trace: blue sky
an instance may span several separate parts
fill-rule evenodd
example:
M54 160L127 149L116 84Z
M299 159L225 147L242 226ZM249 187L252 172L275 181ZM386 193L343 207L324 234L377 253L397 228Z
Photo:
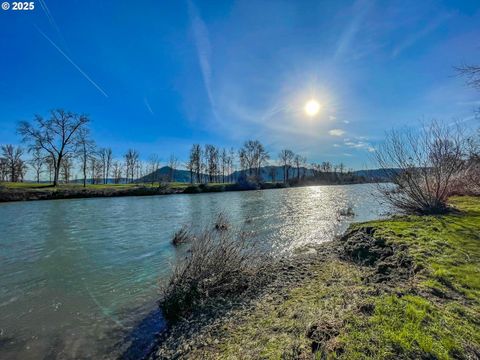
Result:
M118 158L130 147L138 149L144 159L157 152L165 161L173 151L183 160L193 142L238 147L245 139L256 138L263 142L274 157L281 148L288 148L307 156L310 161L342 161L351 167L361 168L366 165L369 152L381 139L386 130L400 126L416 126L422 121L434 118L446 121L460 120L467 126L478 126L478 119L472 118L473 110L480 105L480 94L464 85L452 67L465 63L480 63L480 3L475 1L182 1L60 1L36 0L34 11L0 11L0 143L19 143L15 130L18 120L32 119L35 113L46 114L49 109L58 107L89 114L92 120L91 128L98 145L111 147ZM313 97L323 106L314 118L305 115L303 104Z

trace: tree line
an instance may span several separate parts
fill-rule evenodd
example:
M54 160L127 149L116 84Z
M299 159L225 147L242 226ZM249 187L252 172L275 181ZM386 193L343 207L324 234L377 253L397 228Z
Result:
M122 155L121 159L115 158L112 149L108 147L98 147L92 137L89 127L90 120L87 115L57 109L50 111L48 118L36 115L31 122L23 121L19 123L18 132L26 147L7 145L1 146L0 166L0 181L23 182L29 168L37 183L47 180L56 186L60 183L69 183L75 178L74 173L80 178L85 186L89 183L93 184L149 182L154 183L175 181L175 171L180 167L187 169L190 175L189 182L194 183L232 183L240 180L259 181L269 180L273 182L282 181L286 183L303 180L308 177L317 178L323 173L343 174L348 172L344 164L335 165L329 162L315 163L308 164L307 158L288 149L282 149L278 155L278 161L274 162L263 144L257 140L247 140L240 149L224 148L209 144L204 145L192 144L186 164L182 164L173 153L163 164L167 166L167 173L160 174L162 163L161 158L156 154L151 155L147 161L142 161L139 151L130 148ZM277 167L281 167L284 176L277 180Z

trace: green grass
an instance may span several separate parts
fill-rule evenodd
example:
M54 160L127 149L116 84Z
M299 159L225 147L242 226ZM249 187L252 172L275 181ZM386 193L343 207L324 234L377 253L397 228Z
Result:
M51 184L41 183L20 182L0 182L0 186L6 187L8 189L34 189L51 187L52 185Z
M140 187L151 187L155 188L159 186L158 182L154 183L140 183L118 184L87 184L86 187L88 189L124 189ZM8 189L23 189L27 190L32 189L36 190L41 189L54 189L52 184L48 183L20 182L0 182L0 186L4 186ZM165 183L169 188L176 189L184 189L191 185L190 183L177 182ZM83 183L71 183L69 184L59 184L57 188L62 189L78 189L83 188ZM209 183L208 186L211 187L216 187L226 185L221 183Z
M397 246L406 245L417 269L416 275L407 282L384 285L374 284L362 281L372 270L339 260L332 260L316 265L314 275L307 281L296 288L289 290L286 297L261 299L252 311L235 321L227 322L222 329L223 337L218 345L195 351L192 358L251 359L312 358L312 342L320 336L320 345L314 355L318 359L474 359L480 352L480 198L466 197L451 198L451 205L457 208L460 212L442 216L406 216L354 225L358 228L367 226L376 228L375 236L385 237L387 243ZM312 336L312 328L324 329L316 335ZM361 311L369 304L370 311Z

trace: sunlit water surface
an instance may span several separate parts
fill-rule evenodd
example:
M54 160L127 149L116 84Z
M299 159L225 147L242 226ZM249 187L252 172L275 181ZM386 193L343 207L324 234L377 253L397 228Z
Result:
M162 319L156 315L145 321L146 316L155 308L159 279L168 276L171 263L182 253L171 245L172 234L185 223L200 228L206 226L218 212L224 211L236 227L253 233L256 239L278 252L287 252L306 244L327 241L344 231L350 222L376 219L385 212L376 200L378 196L372 185L353 185L349 186L319 186L258 191L187 195L61 200L0 204L0 359L85 358L113 358L122 355L135 358L138 354L130 346L133 339L147 337L142 332L162 327ZM350 206L354 209L355 217L339 216L339 211ZM146 348L145 344L133 342L135 347Z

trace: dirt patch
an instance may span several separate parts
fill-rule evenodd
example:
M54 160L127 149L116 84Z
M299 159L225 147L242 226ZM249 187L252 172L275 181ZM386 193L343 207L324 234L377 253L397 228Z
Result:
M407 280L414 272L414 264L412 259L408 253L408 247L403 245L395 245L389 244L385 238L375 235L375 228L369 227L360 227L352 230L346 233L340 240L342 251L342 257L361 265L373 267L375 270L372 275L365 279L368 282L381 283L394 280Z
M328 257L337 256L333 244L324 244L292 257L279 259L271 268L270 282L263 287L244 295L240 298L230 298L217 306L208 308L192 313L189 317L177 322L165 332L159 335L157 342L158 346L155 351L150 354L149 359L165 359L188 358L193 350L199 351L217 346L225 334L223 329L227 323L239 321L243 315L250 312L261 299L266 299L270 302L278 304L288 300L288 293L291 288L299 285L303 281L312 277L312 267ZM298 359L297 352L305 353L305 349L298 349L294 348L290 357L285 358Z

